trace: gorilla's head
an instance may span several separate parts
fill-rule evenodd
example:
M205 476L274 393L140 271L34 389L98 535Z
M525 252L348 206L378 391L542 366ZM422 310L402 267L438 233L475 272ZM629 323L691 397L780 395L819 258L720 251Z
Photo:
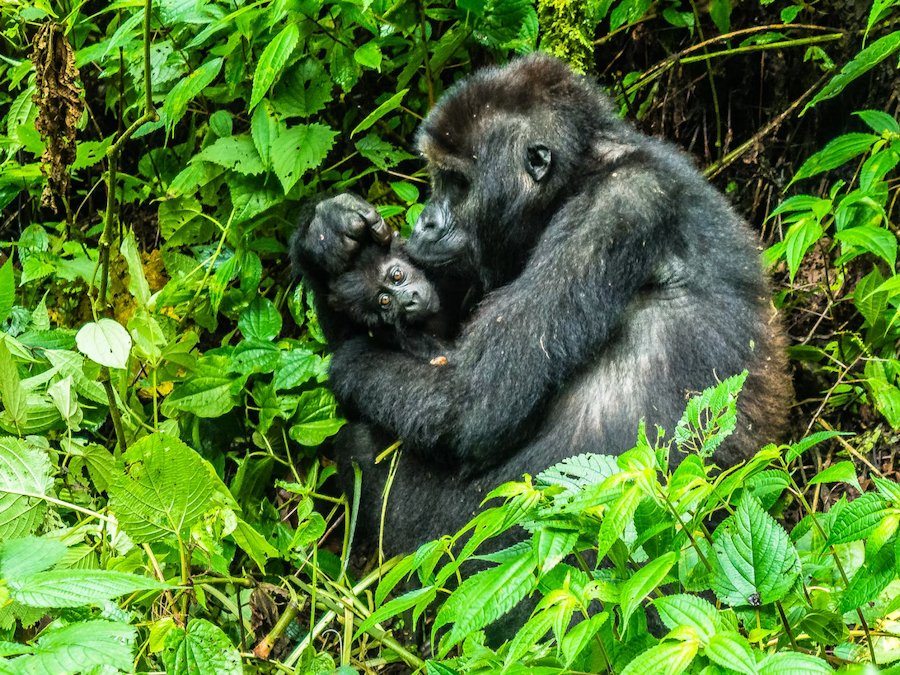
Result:
M452 87L420 126L418 148L429 164L433 192L417 223L407 248L412 259L432 269L453 264L484 271L482 280L487 290L516 276L535 241L556 211L577 191L589 163L590 147L599 132L622 126L607 100L598 93L597 88L573 73L565 64L545 54L533 54L500 68L482 70Z
M345 314L358 324L370 328L381 326L396 327L421 323L438 313L441 309L438 291L421 269L413 265L404 251L402 240L394 239L388 249L375 244L363 248L355 267L334 279L330 287L329 302L333 308Z

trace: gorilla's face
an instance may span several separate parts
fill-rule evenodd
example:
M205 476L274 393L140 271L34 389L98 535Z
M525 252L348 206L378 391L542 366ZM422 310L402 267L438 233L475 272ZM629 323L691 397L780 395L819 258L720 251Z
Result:
M421 271L403 258L391 256L385 259L374 272L369 284L373 292L370 297L370 313L378 315L381 322L391 326L400 323L418 323L437 313L440 309L439 297L433 286Z

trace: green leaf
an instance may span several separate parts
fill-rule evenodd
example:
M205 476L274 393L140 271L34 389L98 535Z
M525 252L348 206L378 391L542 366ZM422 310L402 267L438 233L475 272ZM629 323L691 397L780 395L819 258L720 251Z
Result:
M421 601L430 603L437 595L436 589L432 586L424 586L424 587L412 590L397 597L379 607L358 626L353 638L354 642L361 635L381 621L394 617L415 606Z
M564 557L570 553L578 538L578 531L549 527L540 527L535 532L532 540L535 553L540 563L539 575L543 576L556 566Z
M829 430L814 433L798 442L791 445L785 454L785 462L790 463L799 457L807 450L824 441L835 437L852 435L852 433Z
M79 351L96 363L111 368L126 368L132 344L131 338L127 330L120 324L112 319L102 318L95 322L88 323L81 328L76 335L76 344Z
M286 195L307 170L318 166L325 158L332 147L337 134L326 125L316 123L297 125L280 134L272 146L271 154L274 170Z
M896 51L900 45L900 31L896 31L881 38L856 54L854 58L846 64L842 68L804 108L801 115L822 101L832 98L840 93L853 81L861 76Z
M878 526L881 521L890 511L883 497L877 493L866 493L851 502L839 512L832 525L828 541L829 545L841 544L864 539Z
M397 108L400 104L409 88L405 88L395 94L381 104L371 113L362 120L351 132L351 137L367 129L389 112Z
M298 348L290 351L280 351L280 362L273 379L273 384L276 390L290 389L300 386L319 374L323 372L323 361L322 357L308 350Z
M252 138L245 134L237 136L232 136L221 138L194 156L190 161L207 161L227 168L243 175L257 175L264 172L265 168Z
M137 632L135 628L126 624L102 620L96 620L69 624L64 626L52 625L41 634L33 648L33 655L21 657L15 661L15 673L72 673L99 672L110 668L123 672L132 672L134 668L134 651Z
M771 654L760 663L758 671L759 675L821 675L835 672L823 659L811 655L788 651Z
M240 315L238 321L238 327L246 339L251 340L272 341L280 333L282 325L282 318L273 302L263 297L256 297Z
M17 365L7 346L6 340L0 338L0 402L4 407L3 415L11 421L17 433L22 434L22 429L26 426L28 419L27 392L22 385L18 372Z
M177 438L163 433L155 433L143 438L129 447L125 456L128 466L128 475L118 475L109 488L109 507L123 528L136 543L151 542L171 535L181 536L184 530L196 522L215 504L233 504L233 500L210 464Z
M167 673L183 673L191 675L242 675L242 670L240 654L222 630L207 620L194 618L190 620L186 630L178 629L170 630L166 636L162 658Z
M724 632L713 635L704 651L705 655L713 662L731 671L748 675L756 675L757 671L755 658L747 639L735 632Z
M333 395L328 389L319 388L314 390L302 392L299 398L297 412L292 420L293 424L289 430L289 434L292 439L303 445L314 446L321 444L326 438L336 433L344 424L345 420L336 416L336 402Z
M604 515L599 531L596 556L599 559L606 555L615 541L622 537L626 527L632 522L642 495L641 490L638 485L632 485L610 506Z
M718 446L734 431L737 417L737 397L748 374L746 370L739 374L729 377L716 386L706 389L699 395L691 398L682 417L676 426L674 437L680 448L692 450L703 457L711 457Z
M271 104L267 101L263 101L261 105L256 106L251 119L251 137L264 167L270 167L272 162L271 155L271 148L278 134L283 132L285 128L276 118Z
M13 265L13 259L11 254L0 269L0 322L5 321L8 317L15 301L15 283Z
M137 591L148 590L161 590L169 587L153 579L123 572L101 570L63 569L36 573L23 578L6 580L12 598L24 605L39 608L72 608L87 605L98 605L104 601Z
M656 599L652 602L658 610L660 618L669 630L673 630L678 627L685 626L691 627L702 644L706 645L716 632L716 609L710 602L694 595L682 594L677 594Z
M146 307L149 302L151 294L137 246L133 230L128 229L121 238L120 251L125 259L128 267L128 289L141 307Z
M296 23L289 23L266 47L263 51L256 66L249 109L252 110L268 92L269 88L273 85L299 41L299 29Z
M895 133L900 133L900 123L886 112L878 110L863 110L854 113L877 134L883 134L886 132Z
M808 158L801 166L790 181L789 185L801 180L838 167L852 159L869 151L873 144L881 138L877 135L865 133L848 133L834 139L823 148Z
M314 59L310 58L298 63L282 78L276 87L272 100L272 105L283 118L298 117L307 118L321 111L330 100L333 84L321 63Z
M5 541L0 546L0 578L8 580L26 577L54 566L63 559L67 550L66 545L61 541L44 537L24 537Z
M764 511L757 500L749 495L745 495L738 506L736 513L725 521L715 532L713 544L716 562L712 582L712 587L717 597L729 605L758 607L781 599L793 585L800 571L800 559L786 532L769 514Z
M882 258L894 267L896 262L898 245L897 236L885 228L868 225L861 225L839 231L835 235L835 239L845 244L858 247Z
M440 655L445 655L455 644L475 631L481 629L515 607L536 585L534 574L536 562L530 547L519 555L497 566L478 573L468 578L450 595L437 614L432 630L432 635L442 626L452 623L452 629L440 640Z
M246 375L238 376L229 374L228 369L216 369L214 364L199 366L197 371L186 380L176 386L172 393L163 402L162 411L167 416L172 416L174 411L179 410L197 415L198 417L211 418L220 417L230 411L237 403L236 395L246 380Z
M843 482L853 486L860 492L864 492L863 491L858 481L855 465L850 461L842 461L836 463L821 471L808 482L811 485L822 483Z
M621 671L621 675L677 675L685 671L697 653L698 643L691 641L683 642L669 642L658 645L643 652L636 657Z
M42 522L48 505L41 497L50 496L53 482L50 476L50 462L46 452L26 441L8 437L0 437L0 541L28 535L35 531Z
M353 55L356 62L365 67L376 70L380 70L382 59L382 54L379 46L375 41L371 41L357 48Z
M622 584L620 590L620 601L622 616L622 624L627 625L631 616L645 597L661 584L676 561L677 557L675 553L670 551L647 564L636 572L633 576Z
M263 573L265 572L265 564L269 559L280 557L279 551L261 534L255 528L239 518L237 524L231 535L237 545L250 557Z
M179 122L185 113L189 102L203 91L217 76L223 64L223 58L219 57L210 60L203 64L187 77L179 81L171 90L167 96L163 108L167 128L169 132Z
M875 599L888 585L896 576L894 550L893 546L886 545L881 548L863 567L859 568L842 595L839 608L841 612L847 612L855 609Z

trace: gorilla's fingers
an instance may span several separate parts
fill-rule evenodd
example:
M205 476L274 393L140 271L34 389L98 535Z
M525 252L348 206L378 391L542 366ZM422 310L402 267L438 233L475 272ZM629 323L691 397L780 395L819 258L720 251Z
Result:
M375 241L382 246L386 246L390 244L394 233L377 211L374 214L378 217L374 222L370 221L370 230Z

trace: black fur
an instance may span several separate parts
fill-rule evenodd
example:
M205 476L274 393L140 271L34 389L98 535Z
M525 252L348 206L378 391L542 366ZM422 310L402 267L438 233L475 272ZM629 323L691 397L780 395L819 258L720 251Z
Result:
M633 446L640 419L672 429L690 395L744 369L751 371L740 400L739 429L715 456L720 465L731 465L782 433L789 395L781 340L769 313L769 294L752 237L744 223L679 150L668 144L640 134L615 116L610 103L597 87L551 57L535 54L502 68L479 71L449 91L423 122L418 141L433 177L433 194L406 249L414 261L433 270L467 269L468 283L485 295L447 351L448 365L442 369L358 335L337 342L331 367L331 385L341 403L376 426L353 425L338 443L339 462L355 459L363 465L365 488L359 528L370 539L378 533L379 499L387 468L372 465L373 448L400 436L405 452L393 484L384 530L387 553L408 551L425 540L459 528L472 514L488 489L582 452L619 454ZM302 223L295 242L342 219L329 205L310 223ZM335 257L321 249L296 254L303 260Z

